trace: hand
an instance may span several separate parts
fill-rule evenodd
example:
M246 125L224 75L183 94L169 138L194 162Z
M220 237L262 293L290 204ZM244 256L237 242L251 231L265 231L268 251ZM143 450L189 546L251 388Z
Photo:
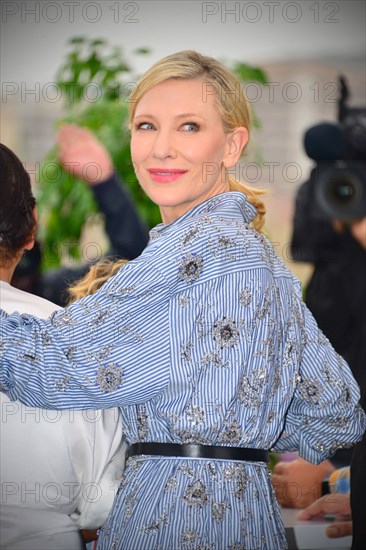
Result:
M322 518L327 514L335 514L339 519L346 518L348 519L351 515L350 496L349 494L334 493L326 495L313 503L307 508L298 514L297 518L300 520L308 520ZM345 536L352 535L352 521L337 521L328 526L326 530L327 536L331 538L337 538Z
M335 469L331 462L327 460L318 465L314 465L301 458L298 458L290 462L278 462L273 471L272 481L278 501L281 506L292 508L305 508L321 496L321 485L323 480Z
M105 148L90 131L72 124L64 124L59 130L56 139L59 146L59 159L64 168L75 176L83 180L90 185L96 185L109 178L113 172L112 160L108 152Z
M350 231L352 235L365 250L366 248L366 216L365 218L356 220L350 223Z

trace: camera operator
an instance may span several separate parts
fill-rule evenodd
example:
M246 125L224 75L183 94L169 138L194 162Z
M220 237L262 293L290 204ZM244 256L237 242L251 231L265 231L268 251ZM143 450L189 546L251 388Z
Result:
M345 125L322 123L309 129L305 134L304 143L307 154L315 163L308 180L301 185L296 200L291 248L294 261L309 262L313 264L314 270L306 288L305 301L321 329L340 355L347 360L361 388L365 404L366 376L366 175L364 156L365 133L358 133L357 140L352 142L353 135ZM279 462L274 469L273 481L278 499L282 506L300 508L308 506L324 492L324 481L335 469L351 463L353 449L341 449L329 460L315 466L300 458L287 462ZM357 514L361 514L366 493L365 476L361 475L359 481L353 507L354 525ZM296 499L290 490L295 482L298 489ZM351 482L354 492L354 478Z
M366 335L365 325L366 235L366 182L365 163L350 146L344 129L340 125L325 123L311 128L306 132L304 142L306 151L309 157L316 161L309 178L300 188L296 201L291 248L293 260L314 263L314 271L307 286L305 300L322 330L336 349L349 363L357 380L360 385L366 369L365 349Z

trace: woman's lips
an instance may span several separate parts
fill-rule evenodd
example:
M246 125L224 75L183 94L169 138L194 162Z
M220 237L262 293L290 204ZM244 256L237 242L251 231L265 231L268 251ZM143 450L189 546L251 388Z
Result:
M179 169L151 168L146 171L148 171L153 181L158 182L172 182L178 179L187 172L187 170Z

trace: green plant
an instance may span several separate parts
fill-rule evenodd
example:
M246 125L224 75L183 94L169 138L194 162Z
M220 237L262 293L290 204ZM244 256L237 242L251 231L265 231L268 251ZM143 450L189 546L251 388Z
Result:
M137 181L130 159L128 119L128 95L133 79L130 68L119 49L115 48L108 54L108 47L104 40L89 40L78 36L70 41L71 50L67 55L65 61L58 71L56 81L64 100L65 117L57 121L56 127L66 122L71 122L91 130L106 147L112 158L114 167L129 188L136 205L141 215L151 227L160 222L159 210L142 191ZM80 260L80 252L78 244L84 226L89 217L95 215L98 211L92 194L86 184L65 170L58 160L57 147L53 147L47 154L41 163L38 175L38 204L41 220L39 234L42 245L48 254L44 254L42 268L57 267L61 261L60 251L66 242L69 253L74 260ZM146 49L138 53L149 53Z
M128 119L128 95L136 79L119 48L110 48L104 40L90 40L83 37L75 37L70 42L71 48L56 76L56 83L62 93L64 100L65 116L55 124L58 126L68 121L90 129L106 147L111 156L116 170L129 189L139 212L150 228L160 222L159 208L142 192L135 175L130 157ZM48 253L43 255L42 269L57 267L61 261L60 251L66 242L69 255L75 260L80 260L80 250L78 245L84 225L89 218L98 212L91 192L85 184L66 171L58 161L57 148L53 147L44 158L40 166L38 177L38 206L41 218L40 229L40 238L43 247ZM260 69L236 62L231 68L242 81L256 81L262 84L267 82L266 76ZM148 49L141 48L135 53L144 54L149 53ZM255 125L259 124L255 118Z

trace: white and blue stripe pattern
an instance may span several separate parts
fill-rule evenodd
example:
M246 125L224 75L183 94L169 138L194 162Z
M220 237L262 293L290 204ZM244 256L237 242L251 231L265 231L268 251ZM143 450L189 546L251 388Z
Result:
M97 408L120 406L128 442L153 441L239 446L279 450L299 450L301 456L316 463L322 461L337 448L358 442L365 429L365 416L358 404L359 390L346 363L334 351L301 300L300 284L277 257L268 241L248 226L255 212L243 194L232 192L214 197L166 227L160 225L152 231L150 244L140 257L131 262L105 284L97 294L78 301L46 322L27 316L2 317L1 384L8 395L29 405L53 408ZM286 547L283 527L267 471L264 464L205 460L130 458L113 510L101 534L98 549L159 550L204 548L232 550L241 548L274 550Z

